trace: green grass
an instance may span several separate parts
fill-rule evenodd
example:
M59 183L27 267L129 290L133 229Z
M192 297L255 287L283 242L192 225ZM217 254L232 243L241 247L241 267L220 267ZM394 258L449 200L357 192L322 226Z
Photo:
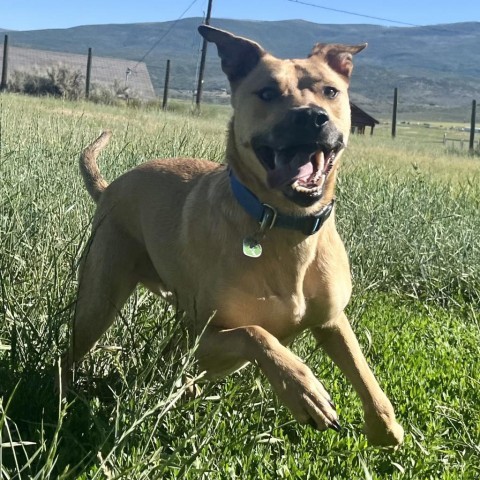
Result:
M339 178L337 224L351 256L355 295L347 311L368 359L394 405L407 434L404 446L395 452L370 448L361 432L361 405L349 384L306 334L293 347L324 383L338 407L344 430L339 434L330 431L321 433L295 423L253 366L214 384L202 384L202 393L194 398L183 395L185 374L196 376L192 350L177 349L175 341L183 323L176 312L141 289L129 301L118 320L77 370L76 395L63 407L52 391L57 359L66 346L75 297L77 263L89 233L89 224L94 207L83 186L77 167L78 152L104 128L112 128L115 136L99 162L108 180L149 158L182 155L222 159L226 124L230 111L225 107L206 108L199 118L180 108L169 112L117 108L1 94L0 103L0 478L127 479L258 479L475 479L480 477L480 355L480 215L480 157L446 152L441 142L443 131L410 126L399 128L396 140L389 139L388 127L381 126L372 137L352 137Z

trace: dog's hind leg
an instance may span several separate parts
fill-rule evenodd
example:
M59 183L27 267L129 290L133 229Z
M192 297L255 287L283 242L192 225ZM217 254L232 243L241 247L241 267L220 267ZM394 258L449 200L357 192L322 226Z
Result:
M359 345L356 337L346 316L342 313L337 320L330 322L321 327L313 328L312 332L318 343L342 371L349 380L362 401L365 417L365 432L369 441L372 445L385 446L395 446L402 443L404 434L403 429L396 421L394 410L388 398L382 390L368 365Z
M79 274L79 280L78 293L70 341L70 346L62 361L61 383L62 393L66 391L69 376L73 364L81 359L95 344L112 323L116 315L121 309L138 282L134 242L105 221L95 232L85 252Z
M320 430L328 428L338 430L340 427L337 421L337 415L329 396L322 384L317 380L309 368L296 356L267 331L260 326L248 326L225 330L212 327L207 327L200 340L197 354L200 369L205 370L208 378L218 377L237 369L247 362L251 362L257 365L266 376L275 392L284 405L290 410L295 419L301 423L307 423Z

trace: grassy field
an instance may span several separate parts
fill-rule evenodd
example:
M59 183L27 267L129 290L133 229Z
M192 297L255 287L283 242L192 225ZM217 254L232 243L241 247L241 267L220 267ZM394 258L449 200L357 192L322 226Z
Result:
M75 392L63 407L52 391L57 359L66 346L75 298L77 262L89 235L89 224L94 207L83 186L77 167L78 152L104 128L112 128L115 136L99 162L108 180L151 157L189 155L222 160L228 107L210 107L200 116L191 116L184 107L172 112L130 110L55 100L0 95L0 478L11 479L326 479L479 479L480 467L480 157L444 150L442 129L401 124L396 140L390 139L388 126L381 125L373 136L353 137L344 159L338 191L338 225L350 254L354 279L354 296L347 312L373 369L395 406L406 433L405 445L395 452L370 448L361 432L362 414L359 400L338 370L317 350L308 335L298 340L292 348L308 363L334 397L344 430L322 433L297 425L276 399L256 369L250 367L218 383L202 385L202 393L194 398L184 396L184 374L197 375L192 353L166 349L182 326L177 313L142 289L138 290L108 333L78 369Z

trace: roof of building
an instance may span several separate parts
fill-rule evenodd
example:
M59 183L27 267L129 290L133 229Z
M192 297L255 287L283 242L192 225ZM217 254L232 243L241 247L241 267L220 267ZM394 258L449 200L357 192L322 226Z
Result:
M373 126L380 123L380 122L368 114L354 103L350 102L352 126L363 125L369 126Z

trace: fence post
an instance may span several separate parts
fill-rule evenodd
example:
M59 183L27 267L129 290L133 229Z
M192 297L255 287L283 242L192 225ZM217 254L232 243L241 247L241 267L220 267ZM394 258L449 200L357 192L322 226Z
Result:
M90 94L90 85L91 73L92 53L92 49L90 46L88 49L87 63L86 76L86 86L85 95L86 99L88 99Z
M169 81L170 71L170 61L168 58L166 66L165 81L164 85L163 98L162 109L164 110L167 108L168 96Z
M472 105L471 122L470 131L469 152L473 154L474 152L474 143L475 133L476 113L476 100L472 100Z
M7 88L7 84L8 62L8 35L5 35L4 38L3 59L2 72L0 84L0 91L6 90Z
M397 116L398 96L398 88L396 87L395 86L394 93L393 113L392 118L392 133L391 131L392 138L396 138L396 130Z

